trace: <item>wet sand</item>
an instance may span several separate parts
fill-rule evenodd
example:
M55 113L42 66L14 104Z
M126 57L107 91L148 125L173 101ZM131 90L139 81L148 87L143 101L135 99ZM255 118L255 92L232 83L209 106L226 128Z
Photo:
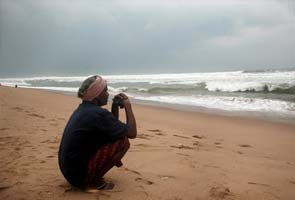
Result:
M0 86L0 152L1 156L0 169L0 199L10 200L19 199L83 199L87 200L96 199L116 199L185 200L220 199L243 199L294 200L295 193L295 124L289 124L270 122L254 119L213 115L194 112L188 112L150 106L133 105L138 125L138 137L131 141L131 148L123 159L124 167L120 168L114 168L105 176L106 180L113 182L115 186L114 190L90 193L84 192L71 187L65 180L59 170L57 162L57 152L64 127L69 117L80 102L78 98L50 92L18 88L12 88ZM123 122L125 113L121 111L121 119Z

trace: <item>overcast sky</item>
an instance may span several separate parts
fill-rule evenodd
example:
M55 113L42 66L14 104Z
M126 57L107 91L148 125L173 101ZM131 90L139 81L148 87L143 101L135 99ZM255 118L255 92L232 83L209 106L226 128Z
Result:
M295 0L289 0L190 0L131 0L127 1L103 0L0 0L0 77L6 76L55 75L83 75L92 73L109 74L125 74L217 71L266 69L271 68L286 68L295 67Z

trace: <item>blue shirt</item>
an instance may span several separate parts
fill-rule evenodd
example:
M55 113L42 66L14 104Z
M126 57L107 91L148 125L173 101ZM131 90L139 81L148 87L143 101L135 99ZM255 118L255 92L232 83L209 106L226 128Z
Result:
M83 101L71 116L65 128L61 142L58 156L60 169L67 180L74 186L84 186L88 168L88 163L90 159L100 147L108 143L114 142L116 140L127 136L128 126L115 118L113 114L107 110L102 108L91 102L87 101Z

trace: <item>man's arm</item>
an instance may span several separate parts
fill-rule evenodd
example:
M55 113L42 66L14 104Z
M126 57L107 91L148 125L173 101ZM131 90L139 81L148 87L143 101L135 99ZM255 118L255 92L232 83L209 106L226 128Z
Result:
M129 99L128 96L123 93L121 93L120 96L123 100L123 107L125 108L126 118L126 122L128 126L128 130L127 137L131 139L132 139L136 138L137 134L137 130L135 117L133 113L131 104ZM118 110L118 107L117 108Z
M113 103L112 102L112 106L111 111L113 115L114 115L116 119L119 119L119 106L117 104Z
M126 118L126 122L128 126L128 130L127 137L131 139L132 139L136 138L137 134L137 130L135 117L133 113L131 104L128 98L128 96L123 93L121 93L118 95L120 99L121 98L123 105L121 105L121 108L125 108ZM112 112L114 116L118 119L119 119L119 106L118 104L113 102L112 105Z
M129 99L125 100L124 99L124 104L126 116L127 123L128 127L128 131L127 136L132 139L136 138L137 134L137 130L135 117L133 113L131 104L129 100Z

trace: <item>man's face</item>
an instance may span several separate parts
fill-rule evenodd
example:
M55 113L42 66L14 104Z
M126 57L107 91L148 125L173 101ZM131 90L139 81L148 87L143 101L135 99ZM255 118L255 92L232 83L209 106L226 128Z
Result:
M106 86L99 96L97 98L97 103L101 106L105 105L107 104L109 95L107 86Z

